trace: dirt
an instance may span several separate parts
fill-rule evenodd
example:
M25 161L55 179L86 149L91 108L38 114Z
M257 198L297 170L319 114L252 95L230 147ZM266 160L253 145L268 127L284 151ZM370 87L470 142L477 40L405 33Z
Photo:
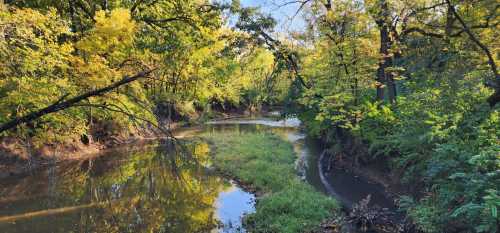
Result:
M395 199L399 196L408 194L410 192L407 187L402 184L400 179L400 175L390 171L386 168L384 164L380 163L373 163L365 165L356 165L350 161L342 160L344 161L335 161L335 166L348 171L359 177L369 182L378 184L382 185L385 189L385 193L387 197L391 199Z
M108 137L104 140L96 141L92 141L85 143L81 140L77 139L70 139L64 142L56 143L35 145L28 141L10 137L5 137L0 139L0 179L13 176L21 176L34 170L42 168L50 164L68 161L75 161L91 159L100 155L106 150L114 148L122 145L157 139L163 137L148 129L143 129L137 132L133 135L115 135Z
M382 157L374 158L369 151L369 145L368 145L360 139L345 132L337 131L337 142L339 145L334 146L327 142L322 142L326 145L331 145L331 149L328 150L330 155L332 156L329 163L332 166L343 169L369 182L379 184L383 186L387 197L394 200L401 195L408 195L419 192L419 185L415 184L411 187L402 183L403 171L391 168L388 160Z
M36 146L14 137L6 137L0 138L0 179L15 176L21 176L34 170L42 168L50 164L71 161L77 161L91 159L100 156L107 150L112 149L127 144L134 144L163 138L167 138L167 136L160 134L151 129L140 129L133 135L111 135L100 141L88 140L86 144L79 139L73 139L63 142L55 144L44 144ZM252 112L233 111L235 112L216 112L216 116L210 120L222 120L252 115ZM173 122L169 124L168 129L172 131L187 126L182 122ZM197 124L203 123L199 121Z
M341 149L331 153L331 158L328 162L331 166L335 166L338 168L343 169L369 182L379 184L383 186L385 196L393 201L398 206L397 200L402 195L408 195L412 196L419 195L421 189L419 184L409 185L403 183L401 178L403 174L402 170L391 169L387 160L382 158L372 159L369 161L364 161L359 158L369 158L368 149L367 145L362 143L355 139L343 137ZM333 218L324 222L321 226L319 232L350 232L345 229L340 229L339 218ZM387 229L386 223L374 231L379 232L417 232L408 221L397 227L405 227L398 230L394 230Z

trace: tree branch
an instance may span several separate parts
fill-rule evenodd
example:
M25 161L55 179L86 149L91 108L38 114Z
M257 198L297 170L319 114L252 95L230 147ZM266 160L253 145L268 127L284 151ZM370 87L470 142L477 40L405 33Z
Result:
M83 103L85 104L75 104L74 107L90 107L101 108L105 110L120 113L125 115L133 119L134 120L139 120L145 122L149 124L160 131L161 132L166 135L170 138L175 139L175 138L170 130L166 129L155 123L147 119L143 118L131 113L126 110L123 109L117 105L111 104L113 105L107 104L87 104Z
M493 56L487 46L480 41L470 29L465 22L460 16L455 9L455 6L449 1L451 0L446 0L450 10L458 21L459 21L462 26L464 31L469 37L477 46L481 48L486 55L488 59L488 63L495 77L495 93L487 99L489 103L492 107L496 105L496 103L500 102L500 76Z
M303 86L308 89L311 87L305 82L305 81L301 75L300 73L298 64L296 60L296 57L291 54L287 52L282 51L282 46L280 42L281 41L276 40L262 30L258 30L259 34L263 37L264 37L266 43L276 54L279 58L284 59L287 65L289 70L293 71L293 72L299 80L302 86Z
M58 99L57 101L50 105L37 111L32 112L26 115L12 119L1 125L0 126L0 133L9 130L16 128L20 125L26 123L30 122L39 118L45 115L63 110L72 107L76 104L83 100L87 99L94 96L99 96L111 91L119 87L127 84L147 76L155 70L156 68L143 71L138 73L132 76L125 76L123 79L108 86L87 92L64 101L63 100L68 96L66 95Z
M436 33L426 31L420 28L412 27L407 29L406 29L400 34L402 34L402 38L405 38L405 36L414 32L416 32L422 35L431 37L440 38L444 38L444 35Z

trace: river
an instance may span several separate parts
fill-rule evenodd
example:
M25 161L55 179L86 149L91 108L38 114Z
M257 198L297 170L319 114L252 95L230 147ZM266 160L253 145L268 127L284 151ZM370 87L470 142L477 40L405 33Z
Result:
M394 209L392 202L383 195L383 188L376 184L372 184L340 169L333 168L320 176L318 161L323 148L317 141L308 138L300 129L300 121L294 118L282 120L272 117L258 118L234 119L210 122L202 126L179 129L174 133L183 143L155 142L144 145L127 145L107 152L103 155L91 160L54 164L47 168L22 177L8 178L0 180L0 228L2 233L65 232L213 232L229 233L245 232L242 223L243 215L254 212L255 196L239 187L233 182L221 176L212 168L208 144L200 140L192 138L203 133L220 132L270 131L291 142L297 155L297 175L327 195L332 195L348 208L370 194L372 198L372 203L390 209Z

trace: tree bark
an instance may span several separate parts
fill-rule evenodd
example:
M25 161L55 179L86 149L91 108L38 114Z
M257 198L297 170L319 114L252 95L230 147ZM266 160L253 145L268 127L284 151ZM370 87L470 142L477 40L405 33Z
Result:
M389 20L389 9L386 0L380 0L380 12L377 16L376 24L379 28L380 34L380 46L379 53L381 57L378 65L377 74L376 81L377 79L377 100L384 101L385 97L385 90L387 87L388 93L387 97L390 103L395 102L396 94L396 88L392 74L387 72L386 69L392 66L392 57L389 51L393 43L390 35Z

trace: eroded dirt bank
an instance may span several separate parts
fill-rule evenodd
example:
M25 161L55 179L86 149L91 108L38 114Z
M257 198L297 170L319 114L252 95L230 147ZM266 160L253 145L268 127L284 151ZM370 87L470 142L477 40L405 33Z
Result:
M102 155L108 150L113 149L126 144L143 145L155 140L171 137L153 127L137 128L133 133L110 134L110 132L99 132L107 136L103 137L89 136L84 136L58 143L47 144L49 143L36 145L28 140L10 137L0 137L0 179L13 176L21 176L37 169L40 169L50 164L69 161L78 161L91 159ZM275 109L268 107L259 112L254 112L242 110L235 110L224 112L214 112L212 117L207 118L206 120L222 120L240 117L265 114ZM204 120L199 120L170 122L166 128L173 133L178 129L203 124ZM182 135L173 135L176 136L182 137Z
M378 185L383 188L382 194L392 203L393 207L381 206L373 203L373 195L368 196L360 201L355 203L345 205L346 218L343 223L350 222L354 232L374 232L415 233L419 232L415 227L414 223L402 212L399 211L399 205L398 200L401 195L419 196L420 188L419 183L411 186L403 184L402 177L402 171L390 168L387 161L383 159L376 159L368 160L365 158L370 158L369 147L360 140L350 135L339 132L334 143L319 139L318 140L323 147L322 155L318 162L318 166L325 177L324 179L332 179L331 173L345 173L357 179ZM345 228L341 230L338 225L341 220L337 219L331 219L322 224L320 232L346 232Z

